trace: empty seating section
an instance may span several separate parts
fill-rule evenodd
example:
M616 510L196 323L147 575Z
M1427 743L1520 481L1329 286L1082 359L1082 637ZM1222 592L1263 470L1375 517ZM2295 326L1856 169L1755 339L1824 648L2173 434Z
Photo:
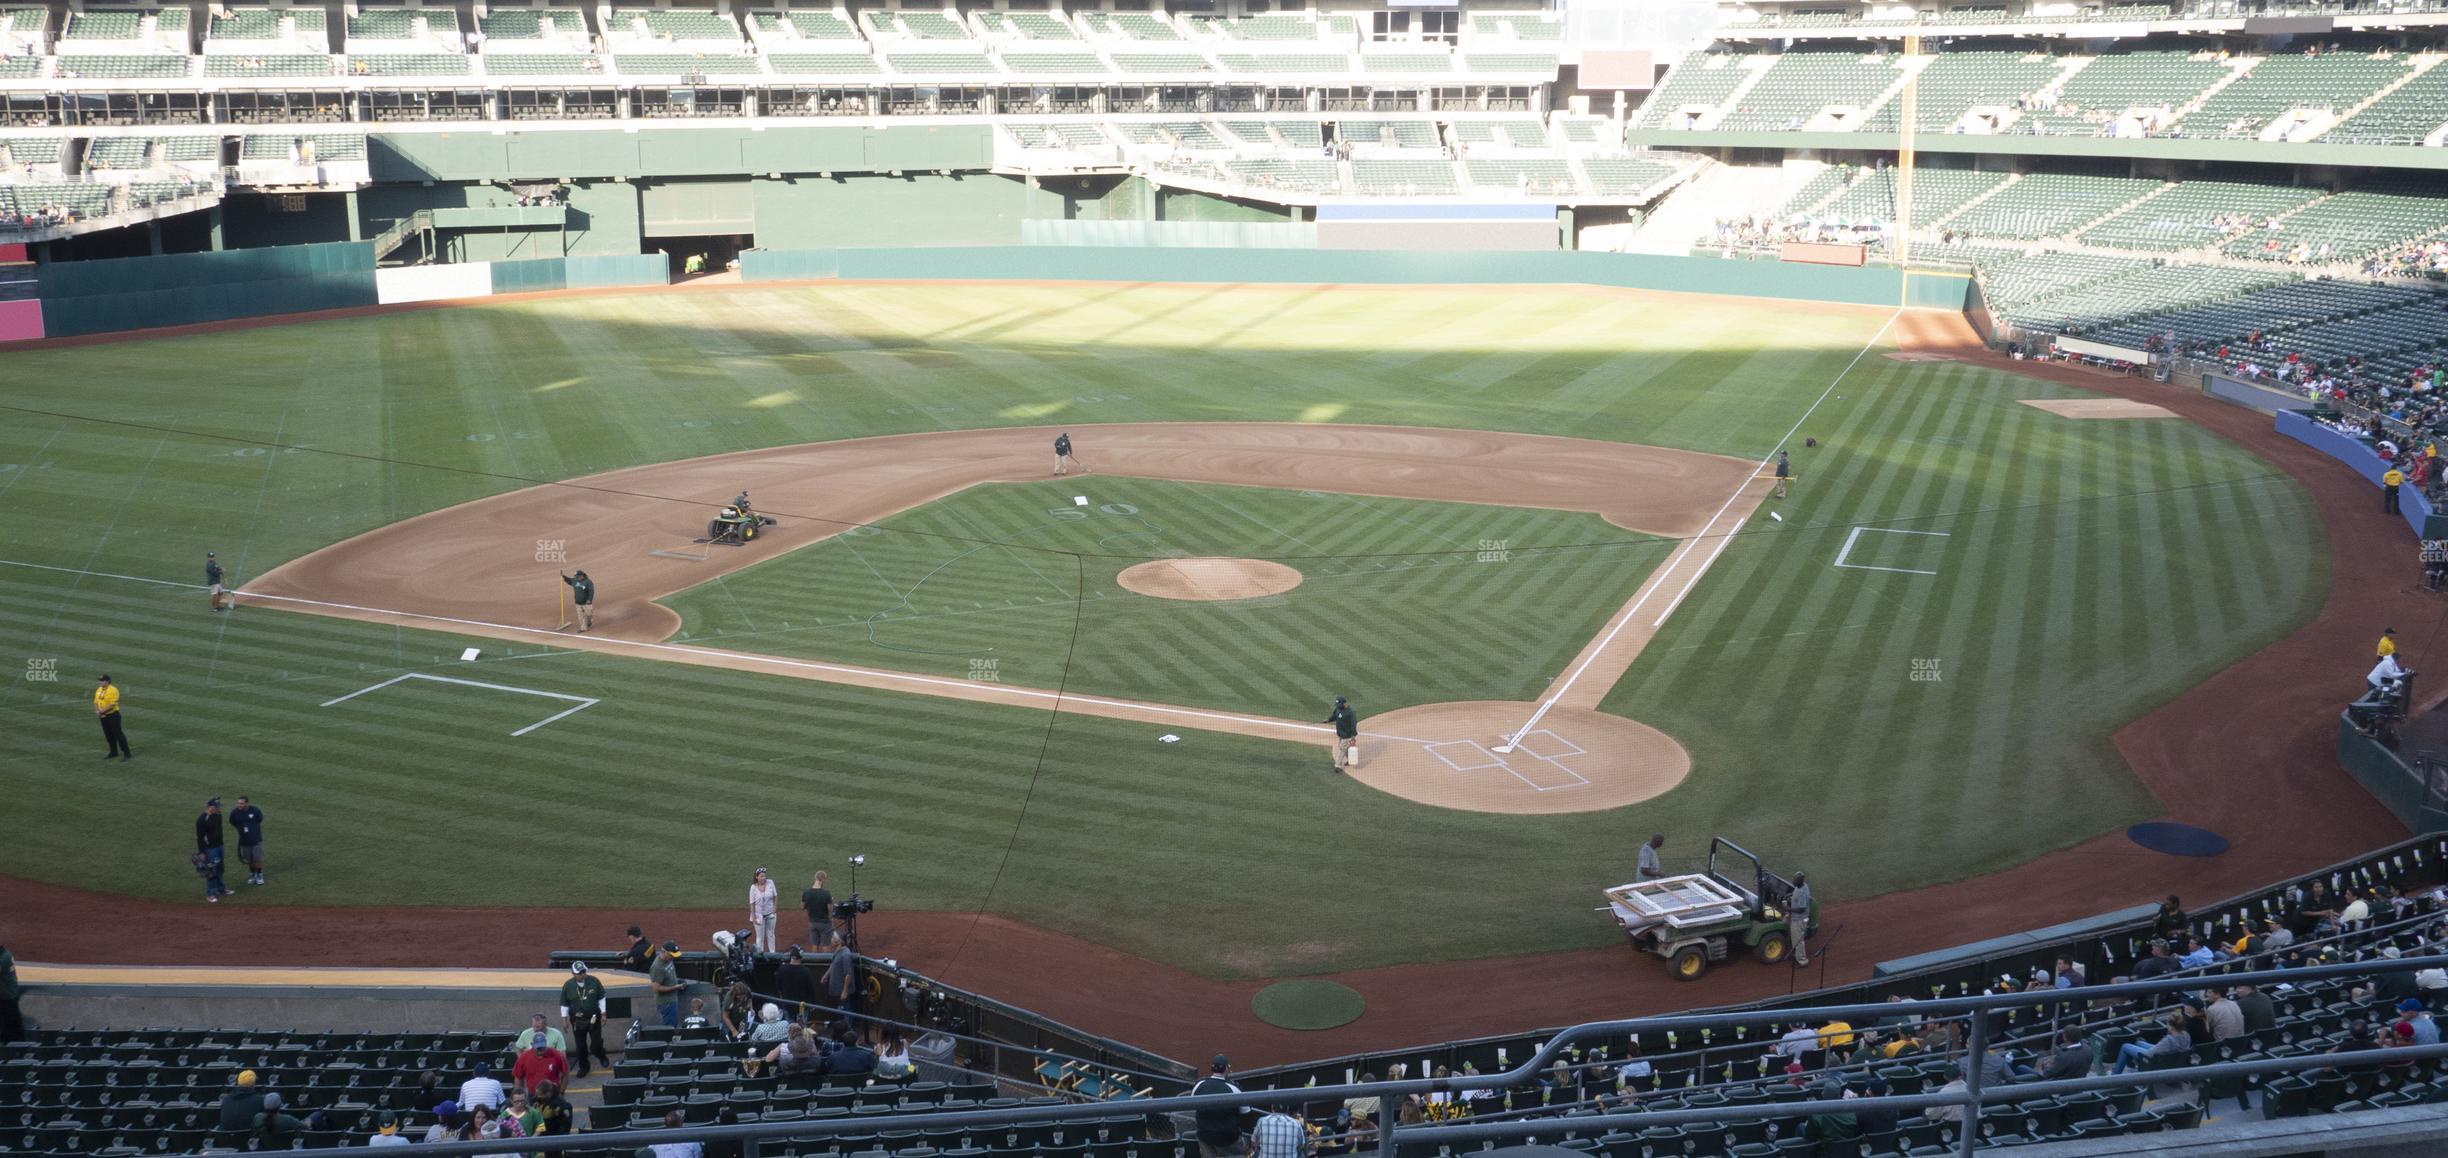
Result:
M494 76L532 75L578 75L601 72L600 62L589 53L520 53L492 52L482 57L485 73Z
M2088 244L2127 249L2170 252L2213 245L2248 226L2293 209L2325 191L2315 188L2259 183L2199 180L2182 182L2096 224L2079 235L2078 240ZM2234 218L2248 219L2241 224L2233 223Z
M2448 122L2448 65L2436 65L2321 135L2324 143L2403 145L2419 144Z
M1217 122L1236 143L1266 146L1274 144L1274 139L1263 121L1229 120Z
M1913 181L1912 225L1922 229L1963 208L1966 203L2007 181L2008 174L1967 170L1917 169ZM1893 222L1896 212L1895 170L1891 167L1874 170L1844 190L1819 212L1821 217L1844 223Z
M1563 22L1542 14L1516 13L1482 13L1473 15L1471 29L1475 36L1511 37L1516 39L1538 41L1558 41L1564 38Z
M1375 73L1435 73L1452 71L1457 67L1451 53L1429 53L1405 52L1401 53L1364 53L1361 58L1363 71Z
M1029 73L1098 74L1107 71L1102 60L1095 52L1070 52L1028 51L1007 48L999 54L1004 64L1015 72Z
M2133 109L2179 110L2231 71L2228 64L2207 55L2176 51L2148 50L2099 55L2070 75L2057 91L2054 108L2027 114L2016 126L2022 131L2059 135L2100 135L2105 121Z
M2087 332L2115 321L2164 310L2172 303L2202 302L2235 296L2273 284L2279 277L2252 270L2210 266L2175 265L2161 266L2137 265L2115 276L2035 299L2007 312L2010 319L2028 329L2052 330L2073 329Z
M431 52L394 54L384 53L350 55L349 60L350 71L359 75L380 76L433 76L466 75L471 74L470 58L463 54Z
M1451 194L1458 192L1452 163L1441 160L1364 159L1352 161L1354 180L1358 192L1364 195L1404 196Z
M1337 193L1342 191L1337 168L1333 162L1321 159L1264 158L1226 161L1223 166L1226 171L1243 183L1261 187L1308 193Z
M1083 26L1092 35L1143 41L1178 41L1184 39L1180 31L1159 17L1142 12L1087 12L1079 15Z
M1474 72L1531 74L1547 77L1553 77L1558 71L1558 58L1552 55L1511 53L1466 52L1463 57L1465 71Z
M911 10L898 12L898 30L905 36L928 40L963 40L972 39L968 29L942 12Z
M25 79L37 76L43 62L38 56L18 56L15 57L0 58L0 79Z
M718 53L644 52L616 52L613 57L614 67L620 74L633 76L752 75L761 72L758 57Z
M1319 38L1319 29L1314 19L1305 12L1284 12L1263 14L1234 18L1192 17L1193 32L1239 40L1313 41Z
M2250 231L2227 243L2224 250L2231 255L2274 261L2307 262L2354 260L2407 241L2448 229L2448 192L2435 180L2402 177L2382 180L2317 201L2284 219L2276 228Z
M1051 41L1078 41L1080 37L1077 31L1054 15L1038 12L980 12L978 18L987 33L1028 40Z
M0 185L0 213L15 217L34 216L50 209L64 210L72 219L86 219L102 216L110 212L114 186L96 183L30 184Z
M2290 351L2320 358L2388 354L2427 346L2448 338L2448 328L2439 324L2440 297L2430 291L2406 287L2317 280L2283 282L2254 290L2244 296L2143 315L2093 332L2112 337L2174 333L2181 339L2237 344L2254 330L2273 335L2272 350L2229 354L2231 358L2274 366ZM2409 309L2429 316L2409 317Z
M754 25L761 33L786 37L795 34L799 39L859 41L863 39L853 24L830 12L793 11L788 13L758 13L753 15Z
M1350 57L1338 54L1305 53L1299 54L1273 53L1265 54L1219 53L1217 59L1228 70L1238 72L1301 73L1341 73L1351 71Z
M417 37L414 16L409 11L394 9L369 9L350 16L347 23L347 36L353 40L409 40Z
M80 12L71 12L63 36L67 39L110 40L132 40L140 38L142 13L132 10L88 9Z
M1127 73L1155 73L1176 74L1214 71L1214 66L1205 56L1195 53L1138 53L1115 51L1110 56L1119 71Z
M1287 146L1297 150L1317 150L1323 147L1323 126L1314 121L1277 121L1271 127Z
M488 41L521 40L536 40L545 37L539 10L524 8L503 8L489 11L479 19L479 29Z
M313 159L319 162L362 161L366 159L366 137L362 134L283 134L257 133L242 138L241 161L290 161L298 158L302 147L310 148Z
M2019 321L2025 304L2129 275L2150 268L2149 260L2084 253L2048 252L2010 255L2001 251L1978 260L1983 294L1991 308Z
M149 138L115 136L96 138L90 142L86 155L86 165L90 168L136 169L145 167L154 142Z
M671 41L734 41L740 39L740 30L725 17L709 10L653 9L614 9L607 32L641 34L647 38Z
M61 138L17 137L0 139L0 149L5 149L10 165L17 166L52 165L58 163L64 142Z
M78 54L59 58L58 73L61 77L107 79L175 79L194 75L195 59L185 55L159 54ZM319 57L314 59L328 72L328 63Z
M2064 62L2054 56L2008 51L1951 51L1935 55L1916 77L1916 128L1928 132L1946 131L1974 107L2014 109L2021 98L2045 90L2061 72ZM1898 114L1892 102L1874 113L1866 128L1872 131L1894 131Z
M2261 60L2232 83L2209 96L2199 109L2183 117L2179 123L2185 135L2195 137L2250 137L2297 108L2343 113L2404 73L2409 66L2404 56L2382 59L2359 53L2331 53L2322 55L2284 54Z
M2164 183L2148 179L2071 174L2038 173L2025 176L1979 204L1944 222L1948 228L1983 239L2034 239L2061 234L2156 190Z
M1867 108L1901 77L1892 57L1851 52L1797 51L1783 54L1715 127L1725 131L1777 131L1803 128L1824 109L1833 106Z
M1864 175L1865 171L1849 166L1826 166L1816 173L1793 194L1781 211L1781 215L1789 217L1806 213Z
M1436 149L1441 147L1435 123L1421 120L1378 121L1374 120L1345 120L1337 124L1337 139L1346 143L1364 147L1372 146L1411 149Z
M1600 196L1634 196L1673 174L1678 166L1634 158L1586 158L1581 163L1592 192Z
M895 72L918 74L991 74L999 71L993 62L981 52L930 52L886 51L884 57Z
M280 15L269 8L240 9L234 8L213 16L208 27L208 37L215 40L268 41L281 39Z
M1567 162L1559 159L1543 160L1501 160L1469 159L1464 162L1465 175L1473 188L1538 195L1571 194L1579 189Z
M324 55L293 53L262 55L225 54L205 56L205 76L225 78L263 77L280 78L298 78L333 75L336 69L331 58Z

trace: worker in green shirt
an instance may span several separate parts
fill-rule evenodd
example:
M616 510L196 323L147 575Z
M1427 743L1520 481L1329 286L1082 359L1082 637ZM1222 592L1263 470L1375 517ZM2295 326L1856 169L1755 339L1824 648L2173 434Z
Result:
M562 1015L568 1028L567 1037L575 1076L584 1077L591 1071L587 1059L591 1056L607 1067L611 1065L602 1037L606 1003L605 989L601 982L592 976L584 962L574 962L571 967L572 975L561 987L559 999Z
M21 989L13 957L5 946L0 946L0 1041L15 1041L24 1039L24 1029L19 1001Z

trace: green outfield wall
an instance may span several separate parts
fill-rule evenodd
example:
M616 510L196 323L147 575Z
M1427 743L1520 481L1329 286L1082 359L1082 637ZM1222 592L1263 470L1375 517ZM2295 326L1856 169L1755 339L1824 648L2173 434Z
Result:
M759 250L743 253L740 264L745 281L833 279L1162 281L1204 283L1383 284L1575 284L1885 306L1905 305L1961 310L1969 277L1872 267L1855 268L1670 256L1591 253L1352 251L1285 249L1200 249L1193 256L1168 247L1038 246Z
M335 243L45 264L37 271L47 335L54 337L207 322L376 304L375 263L370 244Z
M2239 162L2295 166L2448 170L2448 150L2419 147L2186 138L2117 138L1929 133L1918 133L1913 142L1919 155L1963 155L1979 157L2098 158L2204 162ZM1899 147L1898 134L1850 132L1748 132L1649 130L1627 132L1630 145L1683 150L1743 150L1895 153Z

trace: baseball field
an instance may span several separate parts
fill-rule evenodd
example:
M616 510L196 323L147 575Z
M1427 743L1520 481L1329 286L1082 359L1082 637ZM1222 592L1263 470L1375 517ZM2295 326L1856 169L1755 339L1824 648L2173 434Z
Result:
M249 794L266 809L278 880L239 905L731 907L758 864L785 883L864 852L860 887L889 911L989 912L1217 977L1256 977L1605 945L1619 935L1589 909L1651 830L1671 833L1670 865L1722 832L1813 880L1824 904L1983 875L2157 814L2108 734L2309 619L2329 587L2309 497L2289 476L2185 420L2069 403L2079 391L1904 351L1887 311L1566 289L845 285L538 299L11 354L0 375L0 625L0 762L34 818L0 846L0 874L158 900L196 900L187 826L206 796ZM105 764L87 696L101 671L121 684L134 762ZM709 515L743 487L778 524L748 546L699 544ZM1334 773L1318 723L1337 694L1363 714L1362 767ZM603 588L597 632L574 637L557 573L583 566ZM214 614L200 586L206 550L228 565L243 606ZM1075 438L1086 473L1048 479L1059 430ZM1783 447L1797 479L1779 500L1761 466Z

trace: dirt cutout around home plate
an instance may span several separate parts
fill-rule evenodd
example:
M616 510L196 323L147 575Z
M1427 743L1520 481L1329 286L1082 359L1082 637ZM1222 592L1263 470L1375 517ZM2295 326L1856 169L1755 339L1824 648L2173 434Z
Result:
M1126 568L1117 575L1119 585L1138 594L1165 599L1189 601L1233 601L1260 598L1292 590L1302 582L1303 575L1293 567L1269 560L1216 557L1192 557L1149 561Z
M1675 788L1692 770L1688 752L1673 737L1638 721L1583 708L1556 706L1539 716L1537 726L1508 744L1540 707L1530 702L1467 701L1434 704L1389 712L1362 720L1360 764L1349 773L1363 784L1421 803L1460 810L1514 814L1549 814L1603 810L1643 802Z
M2174 412L2154 404L2118 398L2071 398L2067 399L2021 399L2023 404L2070 419L2175 418Z

